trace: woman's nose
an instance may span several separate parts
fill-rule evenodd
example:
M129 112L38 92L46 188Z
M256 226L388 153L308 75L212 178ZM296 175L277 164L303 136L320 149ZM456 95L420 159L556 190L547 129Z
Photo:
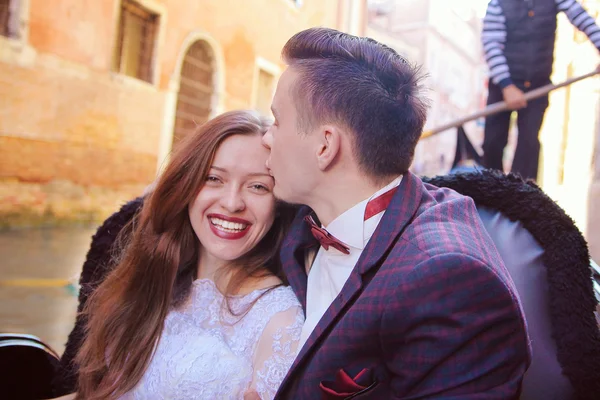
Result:
M227 192L224 196L221 201L222 205L228 212L233 213L243 211L245 208L245 203L242 194L237 188L233 188Z

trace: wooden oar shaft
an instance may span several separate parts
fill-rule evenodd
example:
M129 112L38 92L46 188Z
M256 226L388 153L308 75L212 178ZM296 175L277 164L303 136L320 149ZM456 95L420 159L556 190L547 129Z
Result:
M428 131L424 131L420 138L422 139L427 138L451 128L457 127L469 121L495 114L509 109L506 102L502 101L490 105L485 108L474 113L458 119ZM541 97L552 91L572 84L576 82L593 76L597 74L597 70L583 75L571 78L559 84L549 84L532 90L525 93L525 99L528 101Z

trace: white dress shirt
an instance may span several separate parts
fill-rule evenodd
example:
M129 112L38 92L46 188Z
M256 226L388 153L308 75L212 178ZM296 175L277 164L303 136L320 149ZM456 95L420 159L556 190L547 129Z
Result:
M331 234L349 247L349 254L344 254L330 246L328 250L320 247L308 274L306 310L306 320L302 330L299 347L302 347L334 299L338 296L382 218L385 210L364 221L365 210L369 201L398 186L402 179L402 175L368 198L352 207L332 221L325 229Z

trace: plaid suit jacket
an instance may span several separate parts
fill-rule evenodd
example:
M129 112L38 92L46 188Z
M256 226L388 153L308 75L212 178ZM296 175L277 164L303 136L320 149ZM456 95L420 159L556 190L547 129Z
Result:
M479 217L472 199L450 190L425 184L417 176L407 173L377 229L362 254L341 292L328 309L302 349L279 389L276 399L330 399L339 398L368 399L518 399L522 378L530 362L530 351L523 313L513 283ZM306 249L316 243L303 219L311 210L304 206L298 213L282 249L282 260L289 282L305 308L306 302L307 276L304 263Z

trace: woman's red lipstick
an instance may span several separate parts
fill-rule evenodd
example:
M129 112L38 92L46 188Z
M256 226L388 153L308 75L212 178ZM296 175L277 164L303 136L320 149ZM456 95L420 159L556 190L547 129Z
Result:
M249 231L251 224L249 221L239 218L231 217L220 214L209 214L207 217L211 230L217 237L228 240L237 240L243 238ZM242 230L225 230L228 228L224 228L218 225L213 224L212 219L217 219L233 223L237 223L245 225L245 228Z

